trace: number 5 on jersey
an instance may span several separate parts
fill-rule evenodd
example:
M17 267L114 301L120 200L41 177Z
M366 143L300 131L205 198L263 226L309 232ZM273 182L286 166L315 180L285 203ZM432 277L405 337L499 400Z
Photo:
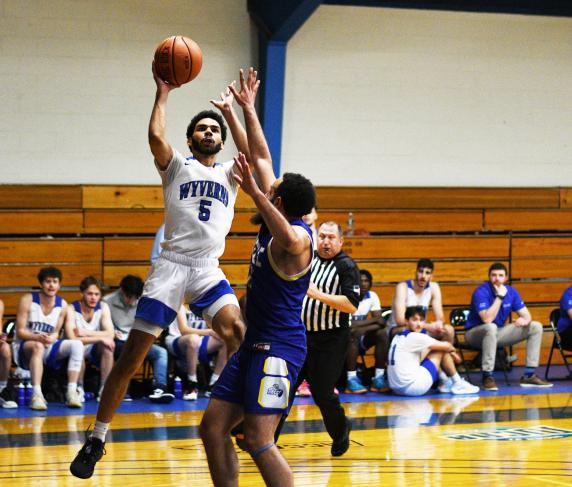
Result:
M199 211L199 220L200 220L205 222L209 220L210 216L210 211L209 207L212 205L212 201L206 200L200 200Z

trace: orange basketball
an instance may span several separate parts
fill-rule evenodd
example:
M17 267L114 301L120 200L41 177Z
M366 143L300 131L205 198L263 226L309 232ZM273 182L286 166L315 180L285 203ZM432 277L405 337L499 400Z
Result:
M170 84L177 86L184 84L194 79L200 72L202 65L202 53L198 44L188 37L180 36L172 36L162 41L156 48L154 58L156 71L161 79Z

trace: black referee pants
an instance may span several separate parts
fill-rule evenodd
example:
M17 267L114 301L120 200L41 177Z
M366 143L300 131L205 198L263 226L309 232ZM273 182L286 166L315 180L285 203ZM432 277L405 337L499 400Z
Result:
M334 389L343 369L347 350L349 335L349 328L340 328L335 330L307 333L307 354L305 363L298 380L299 385L305 378L309 384L312 396L316 404L320 409L327 432L334 441L339 440L343 437L346 430L346 419L345 412L340 403L338 396L334 393Z

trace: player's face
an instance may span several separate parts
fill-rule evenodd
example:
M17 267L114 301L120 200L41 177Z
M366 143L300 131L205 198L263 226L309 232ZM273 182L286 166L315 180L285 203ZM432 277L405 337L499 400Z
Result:
M416 314L409 318L409 319L407 323L409 330L414 331L412 332L417 332L421 331L425 320L420 316L420 315Z
M137 296L130 296L123 292L125 291L121 290L121 295L123 302L127 305L134 305L137 301L138 300Z
M328 259L335 257L341 251L343 243L343 239L339 233L337 225L321 225L318 232L317 251L318 255L323 258Z
M97 303L101 300L101 292L99 288L95 285L90 285L82 294L82 300L85 306L92 309L96 307Z
M432 275L432 271L431 269L426 267L423 267L416 270L416 281L418 286L421 287L425 287L431 280Z
M361 276L360 274L360 294L362 298L371 288L372 283L371 282L368 278L367 276L362 274Z
M489 275L489 279L492 285L495 286L500 286L505 284L507 277L506 273L504 270L500 269L501 270L495 270L491 271Z
M52 297L56 295L59 290L61 286L60 281L57 277L47 277L40 285L42 293L47 296Z
M223 145L221 132L221 128L216 120L209 118L205 118L198 121L192 136L188 141L189 147L194 151L204 155L212 155L217 153L221 150Z

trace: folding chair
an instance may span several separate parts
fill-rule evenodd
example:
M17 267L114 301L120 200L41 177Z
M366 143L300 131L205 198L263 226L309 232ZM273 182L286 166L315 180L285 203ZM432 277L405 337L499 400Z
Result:
M559 380L572 379L572 373L567 359L572 357L572 351L568 350L567 354L562 345L561 338L557 330L557 324L560 317L560 309L555 307L550 314L549 322L554 335L545 373L545 379L549 380L548 376L553 354L555 348L558 348L562 357L568 373L567 377L553 378L550 380Z
M462 362L466 372L467 379L471 382L470 379L469 365L471 362L466 360L464 355L463 350L481 352L481 349L470 346L466 341L466 338L462 343L459 339L460 334L465 334L465 329L464 327L469 315L470 309L471 308L465 307L451 309L449 320L455 331L454 345L459 351ZM497 356L499 356L502 361L503 367L503 372L506 384L510 385L508 373L510 370L510 366L507 361L507 357L510 356L505 347L497 347Z

